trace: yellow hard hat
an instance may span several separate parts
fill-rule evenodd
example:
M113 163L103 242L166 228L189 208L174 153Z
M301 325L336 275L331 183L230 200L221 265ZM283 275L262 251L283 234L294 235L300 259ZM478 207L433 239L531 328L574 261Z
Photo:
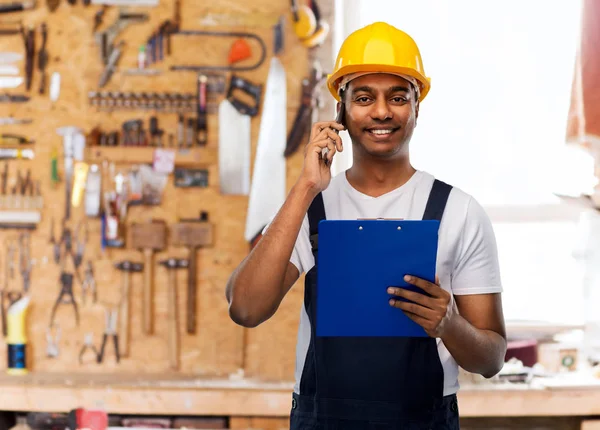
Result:
M414 40L406 33L384 22L376 22L351 33L343 43L339 51L335 64L333 73L328 75L327 83L329 90L336 100L341 100L338 91L341 78L346 75L359 72L375 72L401 74L413 77L420 83L420 102L424 99L430 88L430 79L425 74L419 49Z

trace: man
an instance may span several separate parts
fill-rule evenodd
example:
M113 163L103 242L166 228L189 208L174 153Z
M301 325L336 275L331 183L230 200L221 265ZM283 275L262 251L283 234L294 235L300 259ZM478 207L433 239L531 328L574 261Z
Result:
M313 125L300 177L258 244L230 277L226 292L232 320L244 326L253 328L271 317L300 274L306 272L305 299L298 336L296 380L292 401L291 429L391 429L402 428L453 429L459 427L456 397L459 365L468 371L491 377L501 369L506 350L505 332L501 301L501 286L495 238L490 221L480 205L466 193L436 180L428 173L414 169L410 163L409 143L418 118L419 106L429 91L430 84L424 73L418 47L407 34L385 23L374 23L350 35L341 47L333 73L328 79L328 86L342 113L340 122L321 122ZM336 338L316 337L314 328L317 249L312 249L310 237L318 233L318 221L325 219L389 218L440 220L435 284L407 275L406 281L429 293L425 295L398 288L389 288L390 304L423 327L430 337L420 338ZM344 149L337 132L346 128L351 138L354 162L350 169L332 179L329 166L336 152Z

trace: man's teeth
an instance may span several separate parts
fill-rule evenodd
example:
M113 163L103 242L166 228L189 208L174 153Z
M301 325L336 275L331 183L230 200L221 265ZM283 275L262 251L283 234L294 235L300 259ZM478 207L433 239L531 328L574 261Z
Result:
M380 135L388 134L392 132L392 130L370 130L372 133Z

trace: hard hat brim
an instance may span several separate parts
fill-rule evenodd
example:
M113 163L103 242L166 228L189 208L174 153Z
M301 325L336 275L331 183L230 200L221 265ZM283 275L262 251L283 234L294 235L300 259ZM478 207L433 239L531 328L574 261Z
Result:
M327 82L328 89L337 102L341 101L338 91L338 84L341 78L346 75L359 72L385 73L400 74L411 76L418 80L421 84L421 89L419 101L422 101L426 96L431 88L430 79L421 74L414 69L410 68L389 65L375 64L362 64L358 65L352 65L346 66L337 71L336 73L328 75Z

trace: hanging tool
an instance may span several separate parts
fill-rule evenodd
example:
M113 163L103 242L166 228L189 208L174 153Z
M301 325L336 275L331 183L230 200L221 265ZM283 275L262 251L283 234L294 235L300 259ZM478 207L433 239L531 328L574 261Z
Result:
M36 142L20 135L10 134L6 133L2 133L0 136L0 145L15 145L32 144Z
M120 361L119 346L119 338L117 333L117 329L118 309L113 309L105 308L105 330L103 335L103 339L98 357L98 363L102 363L104 359L104 356L107 342L109 337L111 337L113 341L113 345L116 362L119 363Z
M153 253L164 250L167 246L167 224L162 220L154 220L146 223L134 223L130 226L131 232L131 247L141 250L144 256L144 278L143 301L143 330L146 335L153 335L153 304L154 290Z
M184 116L181 114L178 115L177 132L177 147L182 150L184 143L185 127L185 123Z
M7 309L11 306L16 302L22 298L22 293L18 291L7 291L3 289L0 296L1 304L0 302L1 307L3 328L3 334L6 338L7 334L7 326L6 315Z
M5 89L13 89L18 87L23 84L24 80L22 77L0 76L0 88Z
M100 48L100 52L102 64L107 65L110 63L109 59L114 58L113 51L118 48L114 43L120 32L130 25L147 21L149 18L148 14L142 13L127 13L124 9L120 9L119 14L114 23L109 26L106 30L94 33L96 43L97 43ZM119 52L117 59L120 54Z
M3 117L1 118L0 119L0 125L20 125L31 124L34 120L29 118L18 119L20 118L7 117Z
M52 243L53 249L53 257L56 264L59 264L61 255L61 251L60 248L61 244L56 239L54 231L54 217L52 217L51 222L50 233L50 237L49 241L51 245Z
M245 232L245 238L251 245L258 238L269 221L284 203L286 192L286 161L283 155L286 143L286 120L287 116L286 93L286 77L284 68L277 56L284 42L276 39L282 35L276 26L275 55L271 59L265 92L265 97L261 119L249 200Z
M229 64L233 64L251 57L252 53L250 46L245 39L236 39L233 43L230 49L228 59Z
M226 97L219 106L219 176L220 190L222 194L237 195L248 195L250 188L251 140L251 117L258 114L262 90L262 85L256 85L236 75L232 75ZM252 106L236 97L238 92L243 92L253 100Z
M232 74L229 87L226 95L226 99L242 114L252 116L256 116L258 113L261 100L261 94L263 88L261 84L254 84L247 80ZM251 105L236 97L236 94L241 91L251 98L255 102Z
M206 75L201 74L198 76L197 95L197 117L196 122L197 144L200 146L205 146L207 142L207 79Z
M30 97L25 95L11 94L3 93L5 94L0 94L0 103L22 103L30 101Z
M91 333L86 333L84 336L84 343L80 351L79 356L79 363L83 365L83 358L85 354L85 353L88 349L92 351L94 354L94 359L93 361L97 363L99 361L98 359L99 355L98 351L93 343L93 333L89 332Z
M93 303L97 303L97 288L94 273L93 265L92 261L88 260L83 282L82 285L82 301L85 305L86 301L87 294L88 296L88 291L91 292L92 298Z
M31 269L32 265L31 258L31 239L29 233L22 233L19 237L20 270L23 282L23 291L26 295L29 292L31 276Z
M130 275L134 272L143 272L143 264L130 261L121 261L116 263L114 267L122 272L122 286L119 315L120 323L120 332L121 344L119 348L121 356L125 357L129 357L130 337L130 326L129 322L130 306Z
M35 1L31 0L32 1L24 1L8 3L0 5L0 14L5 13L16 12L28 10L35 8Z
M82 130L77 127L67 126L57 129L57 133L63 137L64 166L65 176L65 190L66 194L65 203L65 218L66 220L70 219L71 207L71 200L72 184L74 172L74 161L76 156L79 151L76 147L82 140L85 144L85 138L82 133Z
M0 159L6 159L4 160L13 159L33 159L35 154L33 150L29 149L18 149L0 148Z
M220 193L226 195L248 195L250 187L251 130L251 117L238 111L227 98L221 102L219 109L219 143L218 152Z
M50 168L51 176L51 183L53 187L56 187L60 181L60 179L58 171L58 151L56 147L57 146L53 146L51 152L51 170Z
M116 65L121 55L124 44L122 40L113 48L107 62L105 67L102 73L98 84L100 88L104 87L108 82L116 69Z
M188 30L180 30L171 34L173 35L184 36L197 36L226 37L245 38L257 41L261 49L260 57L254 64L247 66L217 65L177 65L171 66L171 70L178 71L191 71L200 72L210 70L219 70L237 72L254 70L261 66L266 57L266 46L263 40L256 34L244 32L228 32L210 31Z
M9 279L14 278L13 267L13 260L15 252L15 246L12 240L7 240L6 244L4 281L2 290L0 293L0 308L2 324L2 330L3 336L7 337L7 323L6 316L7 308L16 302L22 297L22 293L18 291L11 291L8 289L9 285Z
M169 275L168 311L168 318L169 356L170 366L174 371L179 369L179 328L177 289L177 284L176 269L188 268L190 262L185 259L180 259L170 258L159 263L168 269Z
M0 22L0 36L19 35L21 32L22 21L18 21Z
M101 9L96 12L94 16L94 20L93 33L97 33L97 30L103 22L103 19L107 9L107 6L103 6Z
M52 309L50 323L49 327L53 327L57 309L60 304L72 305L73 307L77 326L79 323L79 315L77 303L73 294L73 274L64 272L62 272L60 276L61 289L58 296Z
M21 28L21 32L25 48L26 58L25 70L26 76L26 89L28 92L31 88L33 71L34 67L35 51L35 33L34 29L31 25L27 31L26 31L24 27Z
M52 328L48 327L46 331L46 339L47 343L46 354L48 358L54 358L58 357L59 353L59 343L61 335L61 330L57 323L55 327L56 327L54 337L52 333Z
M75 268L78 269L83 261L83 259L85 248L88 238L88 234L87 223L79 222L76 228L75 232L74 239L76 246L76 250L73 256L73 260ZM84 233L81 232L83 223Z
M289 157L295 153L302 145L303 139L310 130L313 119L315 109L319 108L320 91L327 75L323 73L319 64L315 61L310 77L303 79L302 86L301 105L295 117L294 122L287 139L286 148L284 152L284 157Z
M211 246L213 239L213 226L208 220L208 212L202 211L199 219L181 219L178 223L171 225L171 244L174 246L183 246L188 248L189 252L189 257L187 295L186 303L187 307L186 325L188 334L194 334L196 330L197 284L197 248Z
M16 52L0 52L0 64L5 64L16 63L22 60L23 58L23 54ZM21 30L21 26L19 26L19 33Z
M48 54L46 46L47 42L47 26L45 22L41 26L42 41L42 45L38 53L38 69L40 72L40 81L39 94L44 94L46 90L47 80L47 74L46 69L48 61Z
M60 94L61 76L59 72L55 72L51 74L50 85L49 97L52 102L56 102L58 99Z
M14 65L0 65L0 75L18 75L20 72L19 67L18 67ZM0 35L2 30L0 28Z

